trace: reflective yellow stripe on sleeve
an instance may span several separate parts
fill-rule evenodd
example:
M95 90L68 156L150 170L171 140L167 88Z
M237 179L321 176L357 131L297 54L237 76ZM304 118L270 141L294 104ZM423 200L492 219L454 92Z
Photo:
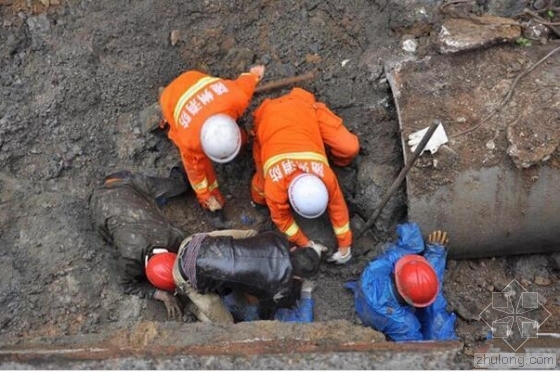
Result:
M189 100L200 90L205 86L218 80L221 78L207 76L207 77L202 78L198 81L192 86L182 95L178 101L177 105L175 106L173 118L177 124L179 120L180 113L183 107L187 102Z
M258 188L253 186L252 189L259 195L263 196L265 195L264 191Z
M265 174L268 172L269 168L279 161L288 159L293 160L306 160L324 162L322 163L328 164L327 158L323 155L318 153L312 152L297 152L293 153L287 153L276 155L268 159L263 166L263 170Z
M346 223L346 224L340 227L334 227L333 229L336 236L339 236L344 234L350 231L350 227L349 223Z
M192 188L196 191L194 192L198 192L207 188L208 187L208 183L206 177L203 181L196 184L193 184L191 183Z
M209 191L211 191L217 188L218 188L218 182L217 180L213 182L209 187Z
M284 231L284 234L291 238L292 237L299 232L299 227L295 221L294 221L286 231Z

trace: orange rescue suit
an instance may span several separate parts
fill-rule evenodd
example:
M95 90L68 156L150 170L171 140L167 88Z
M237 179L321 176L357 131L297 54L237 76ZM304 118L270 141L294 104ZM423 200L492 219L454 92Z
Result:
M221 113L229 116L236 120L241 116L248 106L253 95L258 79L256 75L249 73L242 74L235 80L228 80L210 76L197 71L189 71L182 74L170 83L163 91L160 97L160 104L164 119L170 126L168 136L178 147L187 176L200 204L206 209L206 201L213 195L223 207L225 201L218 188L218 184L214 168L211 161L203 151L200 139L201 127L210 116Z
M322 103L316 101L314 95L300 88L294 88L289 94L275 99L266 99L254 113L254 131L253 155L256 167L256 173L252 180L251 196L254 202L260 204L267 204L270 209L272 219L281 232L285 234L290 241L301 247L308 245L310 241L301 230L293 218L289 202L288 189L293 178L302 172L312 173L320 177L326 185L329 195L328 212L339 247L350 247L352 243L352 235L349 223L349 212L335 174L329 166L325 150L325 143L330 150L334 165L346 167L359 152L359 142L357 137L345 128L341 118L337 116Z

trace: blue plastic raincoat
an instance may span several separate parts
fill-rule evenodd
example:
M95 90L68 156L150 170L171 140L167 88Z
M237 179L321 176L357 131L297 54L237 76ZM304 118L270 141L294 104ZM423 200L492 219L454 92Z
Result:
M417 224L413 223L408 223L397 226L398 240L366 267L359 281L348 282L345 286L354 292L356 311L363 324L382 332L392 340L397 341L442 340L453 340L457 339L454 328L456 318L455 314L446 312L446 302L441 284L436 300L432 304L424 309L398 303L392 281L395 263L405 255L412 254L423 255L436 271L439 282L443 284L446 258L446 251L444 247L438 244L427 244L424 251L424 243L421 232Z
M280 308L275 312L274 320L286 322L303 322L307 323L313 321L313 312L314 302L310 295L309 296L304 294L297 302L296 306L292 308ZM247 302L243 295L235 291L224 297L223 298L224 303L233 316L236 321L252 321L259 320L258 313L258 306L249 304Z

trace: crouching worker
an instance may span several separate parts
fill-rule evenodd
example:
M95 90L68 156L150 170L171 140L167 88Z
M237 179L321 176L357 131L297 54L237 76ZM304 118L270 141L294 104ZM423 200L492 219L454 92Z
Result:
M165 127L165 123L169 124L168 136L178 148L190 183L202 208L206 211L212 225L217 229L227 228L231 221L226 221L224 211L225 199L220 191L213 163L225 164L232 161L239 153L247 137L246 131L238 126L237 122L250 103L257 85L264 75L265 66L259 65L251 68L249 72L241 74L236 80L223 79L195 71L188 71L175 78L162 92L160 98L160 106L164 120L160 126Z
M290 249L288 240L277 232L266 232L258 234L255 230L223 230L192 235L181 244L173 270L173 276L178 290L188 296L196 308L191 310L200 321L222 323L234 323L234 317L222 301L222 297L234 291L252 296L258 300L258 319L265 320L273 319L278 308L293 308L299 298L303 279L312 277L318 272L320 263L320 253L312 248Z
M136 295L142 298L152 298L163 302L171 319L180 316L181 312L177 299L172 293L175 288L174 282L165 275L165 269L174 263L175 254L169 252L177 252L181 243L188 235L174 226L165 217L157 205L165 203L167 199L185 192L190 187L181 173L174 169L170 178L151 177L126 171L115 173L105 178L101 185L94 190L90 198L90 206L94 228L102 237L116 248L118 256L117 262L119 275L118 281L126 294Z
M453 340L457 338L454 330L456 318L455 314L446 312L446 302L442 289L445 268L446 256L447 232L435 231L429 235L425 249L420 229L414 222L397 226L398 240L366 267L358 282L350 282L345 286L354 292L356 311L363 324L381 332L394 341L445 340Z
M253 155L256 171L252 180L251 194L253 203L261 208L267 206L270 210L271 219L277 227L291 242L300 247L315 246L327 251L327 247L309 239L294 218L294 212L307 219L315 219L327 212L338 244L338 250L326 260L338 264L346 264L351 258L352 233L348 208L336 176L329 164L326 147L329 151L332 163L338 166L348 166L359 153L359 141L357 136L350 132L343 124L343 120L335 114L323 103L316 100L313 94L299 88L294 88L286 95L273 99L266 99L254 113L254 131Z

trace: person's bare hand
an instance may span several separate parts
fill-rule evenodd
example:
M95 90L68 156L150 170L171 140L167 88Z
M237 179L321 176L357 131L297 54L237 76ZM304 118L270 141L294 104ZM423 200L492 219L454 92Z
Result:
M250 72L252 74L256 76L257 76L259 82L264 76L265 70L265 66L263 65L258 65L256 66L251 67Z
M449 242L446 231L436 230L438 231L434 231L428 235L427 243L431 244L438 244L443 246L447 246Z
M177 298L170 293L162 290L157 289L154 294L153 298L163 302L166 308L168 316L168 319L178 319L182 316L182 312Z

